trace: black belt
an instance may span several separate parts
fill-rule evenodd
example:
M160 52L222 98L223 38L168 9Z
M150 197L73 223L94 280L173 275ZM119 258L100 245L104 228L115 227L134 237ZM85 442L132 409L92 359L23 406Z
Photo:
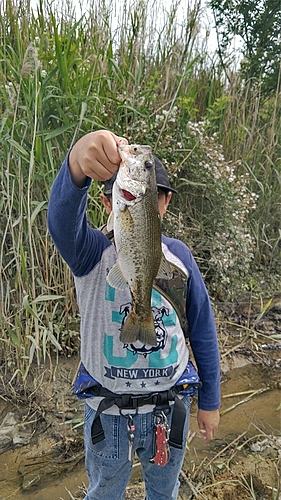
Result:
M170 402L174 400L174 405L171 426L171 431L169 437L169 445L176 448L182 449L183 445L182 441L186 412L185 406L181 399L178 396L177 390L173 388L167 391L153 393L146 395L116 394L100 386L95 386L88 389L88 391L94 396L99 396L103 397L97 409L95 417L92 425L91 436L93 444L95 444L103 440L105 438L100 418L100 414L107 409L111 408L115 404L119 409L122 416L125 409L128 413L133 412L136 414L139 407L146 405L154 405L154 411L161 411L170 410Z

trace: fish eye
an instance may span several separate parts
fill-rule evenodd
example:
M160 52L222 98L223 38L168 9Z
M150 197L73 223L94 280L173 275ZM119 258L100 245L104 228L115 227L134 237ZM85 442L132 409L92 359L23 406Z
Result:
M150 161L146 161L145 163L145 167L148 169L152 168L153 166L152 162Z

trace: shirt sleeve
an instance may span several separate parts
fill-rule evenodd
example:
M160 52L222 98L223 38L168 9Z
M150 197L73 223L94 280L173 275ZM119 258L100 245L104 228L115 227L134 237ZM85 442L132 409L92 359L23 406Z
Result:
M208 292L201 274L196 262L189 248L181 240L165 237L164 240L171 252L179 258L187 270L189 274L186 304L186 312L189 329L189 338L190 344L195 360L202 385L198 390L198 405L200 409L210 411L220 408L220 357L215 322L212 308Z
M214 316L208 293L204 282L195 260L191 257L190 277L189 279L187 299L187 314L190 331L190 343L197 366L202 385L198 392L198 408L205 410L214 410L220 408L220 357Z
M48 226L49 232L57 249L62 257L66 262L75 276L82 276L88 274L100 259L103 251L105 247L111 244L109 241L101 232L90 227L87 221L86 212L87 196L89 188L91 184L91 179L87 177L85 187L79 189L73 182L70 173L68 162L69 153L59 171L51 189L48 208Z

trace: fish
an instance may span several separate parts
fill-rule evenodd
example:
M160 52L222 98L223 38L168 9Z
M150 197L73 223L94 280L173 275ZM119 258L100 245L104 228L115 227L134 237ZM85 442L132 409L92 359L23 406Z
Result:
M117 256L117 261L107 274L107 281L113 288L124 290L129 286L131 297L131 309L121 328L120 339L124 344L132 344L139 341L146 345L157 346L157 340L151 306L151 297L154 278L170 279L172 275L171 268L162 251L161 242L161 220L158 207L158 198L154 157L150 146L144 145L118 145L121 161L112 190L112 211L109 217L107 225L108 232L113 229Z

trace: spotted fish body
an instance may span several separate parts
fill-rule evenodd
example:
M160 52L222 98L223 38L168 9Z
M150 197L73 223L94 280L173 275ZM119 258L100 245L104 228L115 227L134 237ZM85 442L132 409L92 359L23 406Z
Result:
M112 193L113 203L113 210L108 223L108 229L114 229L114 235L117 254L117 262L110 271L107 278L108 283L115 288L124 289L129 286L132 299L132 305L131 310L124 323L121 330L120 340L125 343L133 343L138 340L144 344L157 345L157 341L151 307L151 297L153 282L156 277L170 278L170 267L162 252L161 245L161 222L158 207L158 199L154 158L150 146L128 145L121 145L119 150L122 161L120 165Z

